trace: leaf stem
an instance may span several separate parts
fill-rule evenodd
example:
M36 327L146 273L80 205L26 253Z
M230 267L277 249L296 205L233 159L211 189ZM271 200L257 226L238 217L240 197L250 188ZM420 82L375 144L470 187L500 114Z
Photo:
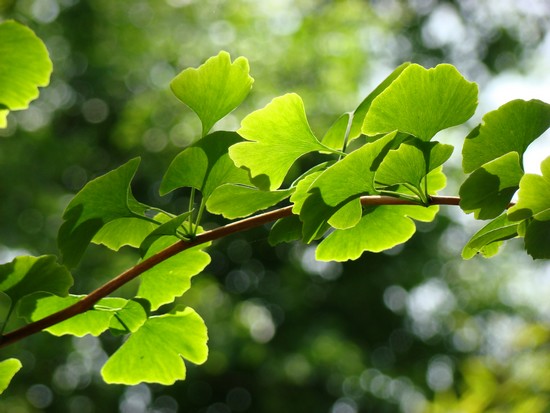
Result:
M33 322L0 337L0 349L52 326L91 309L99 300L105 297L151 268L179 253L192 247L223 238L227 236L261 226L292 215L292 205L281 208L233 222L218 228L198 234L192 240L181 240L143 261L125 271L90 293L74 304L68 307L37 321ZM362 206L393 205L418 205L418 200L414 201L387 196L374 195L360 197ZM460 198L455 196L431 196L428 201L428 205L459 205Z

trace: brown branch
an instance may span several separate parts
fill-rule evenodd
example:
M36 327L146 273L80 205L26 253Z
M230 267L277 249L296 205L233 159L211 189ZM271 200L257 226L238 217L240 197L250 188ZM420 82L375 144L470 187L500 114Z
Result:
M0 348L2 348L91 309L93 305L119 288L151 268L177 254L192 247L222 238L235 233L245 231L280 219L292 215L292 205L237 221L226 225L197 235L194 239L187 241L179 241L122 273L105 284L90 293L77 303L37 321L33 322L0 337ZM386 196L362 196L361 201L362 205L419 205L415 202ZM459 197L432 196L430 201L431 205L459 205Z

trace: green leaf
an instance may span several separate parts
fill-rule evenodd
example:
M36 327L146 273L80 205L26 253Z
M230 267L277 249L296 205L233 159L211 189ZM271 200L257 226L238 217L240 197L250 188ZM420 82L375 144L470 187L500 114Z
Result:
M173 384L177 380L184 380L186 373L185 365L182 358L197 364L205 363L208 354L207 341L207 330L203 321L194 310L187 308L183 311L150 318L114 353L101 370L102 376L107 383L117 383L131 385L143 382L156 383L167 385Z
M114 335L122 335L134 332L138 330L148 318L147 310L143 307L145 303L148 307L148 302L143 303L137 300L128 300L123 307L121 307L114 312L109 324L109 330ZM94 307L99 310L99 304Z
M89 182L84 187L72 200L67 207L63 215L64 221L59 231L58 242L65 264L72 267L77 264L90 242L101 228L106 224L119 218L136 217L145 211L146 207L140 204L131 193L130 184L140 162L139 158L134 158L122 166L108 173ZM104 237L103 242L107 242Z
M254 80L249 75L249 68L248 59L239 56L232 64L229 53L222 51L216 56L209 59L197 69L193 68L185 69L171 81L171 88L174 94L197 114L202 123L202 136L206 135L215 123L240 105L250 91Z
M21 363L18 359L10 358L0 362L0 394L4 392L15 375L22 367Z
M328 223L331 227L339 229L345 229L350 228L356 225L360 220L362 216L362 207L361 202L359 198L355 198L343 206L335 213L329 218Z
M191 214L187 212L167 220L167 215L158 215L155 217L158 221L163 223L150 233L148 235L142 242L140 246L143 256L154 242L160 238L166 236L172 236L180 239L189 233L189 225L181 227L189 216ZM183 234L178 233L179 230L183 230Z
M302 223L297 215L293 215L277 220L271 228L268 239L269 244L272 246L285 242L289 242L301 239L302 233Z
M537 100L526 101L522 100L514 100L505 104L496 110L488 113L484 116L481 124L471 131L465 140L462 153L463 157L462 165L465 172L469 173L490 161L510 152L517 152L521 161L526 148L550 126L550 104Z
M535 259L550 259L550 221L546 220L544 221L540 221L534 218L527 226L525 234L525 246L527 253Z
M17 257L9 263L0 265L0 290L10 297L13 304L20 300L24 296L37 292L47 292L61 296L67 295L70 287L73 285L73 279L71 274L65 267L58 264L55 256L47 255L38 257L24 256Z
M207 202L206 206L208 211L214 214L220 214L229 219L239 218L248 216L256 212L272 206L287 198L294 192L294 188L274 191L261 191L254 187L230 184L226 184L217 188Z
M442 64L430 69L426 69L416 64L411 64L403 70L399 76L384 90L374 99L365 117L362 127L363 134L372 136L390 132L396 130L413 135L428 142L441 130L464 123L474 114L477 104L478 89L476 84L468 81L460 74L454 66L447 64Z
M346 142L346 135L349 134L349 129L351 125L351 113L344 113L334 122L325 134L321 140L322 144L334 150L340 151L343 150Z
M37 98L39 94L38 87L43 87L49 84L52 68L52 64L45 46L41 40L28 28L14 21L5 21L0 24L0 57L0 105L0 128L6 127L8 110L17 110L26 109L31 101Z
M352 122L348 138L348 143L361 135L361 130L365 117L371 106L375 98L379 95L398 78L405 69L411 65L411 63L407 62L399 66L366 97L352 114Z
M539 221L545 221L550 220L550 157L547 157L541 164L541 168L542 176L534 174L526 174L522 177L519 185L518 200L515 206L509 209L508 215L510 220L515 221L523 220L532 217Z
M148 235L160 225L140 218L128 217L117 219L109 222L99 229L93 238L91 242L103 245L117 252L122 246L129 246L138 248Z
M487 257L494 255L498 252L498 248L503 241L517 236L518 223L510 221L505 213L486 225L482 228L474 235L472 237L462 250L462 257L465 259L470 259L479 253Z
M293 204L293 208L292 209L294 214L299 214L303 205L305 201L309 196L309 189L313 183L324 171L316 171L304 177L296 183L295 192L291 195L290 200Z
M378 185L387 186L391 186L403 184L407 184L411 185L421 193L425 192L421 184L428 173L440 166L451 156L453 149L452 145L447 145L436 142L427 142L416 139L412 139L404 142L396 149L389 151L380 165L375 175L375 181Z
M246 168L250 173L254 184L263 189L275 190L279 188L293 163L304 154L315 151L326 151L330 149L320 143L311 130L307 120L302 100L297 94L291 93L274 99L264 108L253 112L243 119L241 126L237 133L250 142L237 143L229 149L229 154L237 166Z
M127 325L135 329L146 320L146 313L142 306L141 311L133 304L129 308L127 299L112 297L108 297L100 300L92 309L80 314L46 329L50 333L56 336L71 335L81 337L88 334L98 336L110 327L112 319L116 314ZM18 314L29 322L34 322L68 307L80 301L85 296L81 295L70 295L66 297L59 297L47 294L39 293L24 297L18 308Z
M236 167L228 154L228 147L242 140L236 132L219 131L206 136L202 139L182 152L173 160L163 178L160 189L160 194L164 195L177 188L184 187L192 187L201 191L203 198L207 199L218 186L227 183L251 183L245 170Z
M309 242L319 236L326 227L326 222L342 207L354 198L358 198L362 195L378 193L374 186L374 177L375 171L384 156L392 147L396 133L394 132L374 142L366 144L327 169L315 179L308 189L309 193L300 210L300 218L303 223L303 238L305 242Z
M210 263L210 256L202 250L210 245L209 242L195 247L185 250L166 260L159 263L152 268L143 273L140 277L141 283L138 290L137 296L145 299L150 302L152 311L158 309L161 305L173 302L174 298L180 296L190 288L191 284L191 278L201 272ZM144 257L146 259L177 241L177 238L168 236L157 239L151 246Z
M459 192L460 198L460 207L467 213L474 212L475 219L491 219L496 217L502 213L508 206L519 186L520 181L523 175L523 170L521 169L519 156L517 152L511 152L485 164L473 172L462 185Z
M323 261L341 261L358 259L364 251L379 252L389 249L410 239L415 232L416 228L412 219L429 222L434 218L438 211L438 206L428 207L404 205L391 206L366 207L363 216L357 225L348 229L338 229L334 231L319 244L316 251L316 259Z

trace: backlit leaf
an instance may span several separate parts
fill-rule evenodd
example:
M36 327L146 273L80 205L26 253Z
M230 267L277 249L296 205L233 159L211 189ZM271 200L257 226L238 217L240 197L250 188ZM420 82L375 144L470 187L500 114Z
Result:
M13 305L24 296L37 292L48 292L56 295L63 296L67 295L69 290L73 283L73 279L70 273L65 267L58 264L55 256L48 255L39 257L25 256L17 257L9 263L0 265L0 290L11 298Z
M58 238L58 244L61 251L66 265L73 266L77 264L90 242L96 234L105 224L120 218L139 216L148 208L136 201L131 192L130 184L140 162L139 158L135 158L120 167L87 183L76 195L68 205L63 215L64 221L59 231Z
M235 132L218 131L206 136L193 145L187 148L173 160L163 178L160 189L161 196L177 188L184 187L192 187L201 191L202 195L207 200L215 188L226 183L251 183L245 170L236 167L228 154L228 147L242 140Z
M0 24L0 118L0 128L6 127L7 123L6 118L9 110L17 110L26 109L31 101L37 98L39 94L38 87L43 87L49 84L52 65L47 49L41 40L28 28L14 21L5 21Z
M154 218L162 223L143 240L140 246L143 256L146 252L155 241L162 237L169 236L180 238L180 239L189 234L189 225L185 226L184 223L190 215L188 212L169 219L168 216L159 214Z
M140 218L128 217L113 220L105 224L95 235L91 241L94 243L103 245L117 252L122 246L130 246L136 248L140 246L143 240L160 225Z
M498 252L498 248L503 240L513 238L517 236L517 231L518 223L510 221L505 213L489 223L477 232L469 241L463 249L462 256L465 259L470 259L479 253L480 253L487 257L491 256Z
M378 135L396 130L410 134L426 141L430 140L441 130L463 123L474 114L477 104L478 89L476 84L467 81L457 70L454 66L447 64L442 64L430 69L426 69L416 64L411 64L403 70L399 76L373 100L363 122L362 132L367 135Z
M196 364L201 364L205 362L208 354L207 341L207 330L203 321L194 310L187 308L183 311L150 318L112 355L101 370L102 376L107 383L117 383L131 385L143 382L158 383L167 385L172 384L177 380L184 380L186 373L184 359Z
M22 367L21 363L18 359L10 358L0 362L0 394L4 392L15 375Z
M197 69L193 68L185 69L173 79L170 85L174 94L198 115L202 123L202 136L206 135L215 123L240 105L250 91L254 80L249 75L249 64L246 58L240 57L231 62L230 56L227 52L223 51L216 56L209 59Z
M263 191L256 188L247 186L230 184L226 184L217 188L207 202L206 206L208 211L215 214L220 214L229 219L239 218L248 216L256 212L272 206L287 198L293 193L294 189L290 189L271 191Z
M301 239L302 235L302 223L297 215L292 215L281 219L277 220L271 228L268 239L269 244L272 246L279 244L283 242L289 242Z
M542 175L532 174L526 174L522 177L519 185L518 200L515 206L509 209L508 215L510 220L515 221L521 220L532 217L539 221L545 221L550 220L550 156L541 163L541 169Z
M527 253L535 259L550 259L550 220L541 221L534 219L528 223L525 234L525 246Z
M475 219L491 219L496 217L502 213L508 206L518 188L520 180L523 174L520 164L519 156L517 152L511 152L485 164L473 172L462 185L459 192L460 198L460 206L465 212L469 213L474 212Z
M201 272L210 263L210 256L202 250L209 246L209 242L195 247L185 250L166 260L161 262L145 272L140 277L141 282L139 287L137 296L145 299L151 303L151 310L155 310L164 304L171 303L175 297L179 297L191 287L191 278ZM177 241L178 238L166 236L158 239L151 246L144 257L146 259Z
M244 138L250 142L237 143L229 149L230 156L237 166L246 168L250 173L254 184L263 189L275 190L279 188L293 163L304 154L314 151L325 151L330 149L321 144L312 132L307 120L302 99L297 95L292 93L273 99L266 107L253 112L243 119L241 127L237 132Z
M522 100L513 100L503 105L496 110L488 113L483 118L482 123L469 134L465 140L462 153L463 157L462 165L465 172L469 173L490 161L510 152L517 152L521 161L524 153L528 146L550 126L550 104L537 100L526 101Z

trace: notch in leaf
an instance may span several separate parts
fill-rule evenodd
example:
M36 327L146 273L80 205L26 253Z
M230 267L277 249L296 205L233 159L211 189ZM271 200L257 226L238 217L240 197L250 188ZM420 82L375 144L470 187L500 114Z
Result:
M249 74L249 64L247 59L239 56L233 63L228 52L221 51L218 55L209 59L198 68L189 68L184 70L173 79L170 85L175 96L195 112L201 120L202 126L202 136L206 135L214 125L218 121L228 114L242 103L250 91L254 80Z

